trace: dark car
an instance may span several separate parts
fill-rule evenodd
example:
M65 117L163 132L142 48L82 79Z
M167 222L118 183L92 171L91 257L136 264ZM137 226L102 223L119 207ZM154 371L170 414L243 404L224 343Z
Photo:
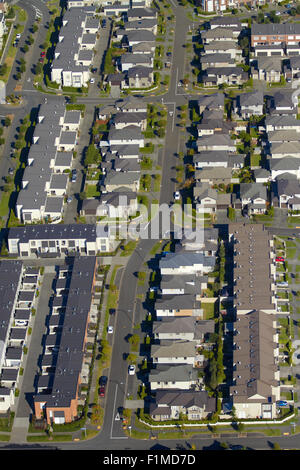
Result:
M106 21L104 18L102 21L102 28L106 28Z
M101 376L99 380L99 384L101 388L101 386L105 387L107 383L108 378L106 377L108 376Z

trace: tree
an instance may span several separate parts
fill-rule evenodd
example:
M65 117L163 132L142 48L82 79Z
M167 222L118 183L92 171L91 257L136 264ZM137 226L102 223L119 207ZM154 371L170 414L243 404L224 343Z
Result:
M7 115L4 120L4 125L5 127L9 127L11 124L11 120Z
M1 65L0 68L0 76L4 76L6 74L7 70L7 68L8 68L6 63L5 63Z
M34 33L38 31L38 27L35 23L32 27L32 32Z
M19 67L19 71L20 73L24 73L26 71L26 67L25 64L21 64Z
M70 95L68 98L68 102L71 104L75 104L77 100L77 99L76 95Z
M43 67L41 63L37 63L35 66L35 67L34 71L36 75L38 75L42 73L43 69Z
M24 53L28 52L29 48L28 44L24 44L23 49L23 51Z
M82 200L86 199L87 196L85 191L83 191L79 193L79 197L81 201Z

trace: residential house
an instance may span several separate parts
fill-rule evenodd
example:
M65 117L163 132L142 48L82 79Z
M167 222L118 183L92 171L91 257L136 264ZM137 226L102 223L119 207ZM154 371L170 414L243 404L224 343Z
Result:
M9 229L8 236L8 250L11 255L17 255L23 258L31 257L35 255L38 257L54 257L76 253L80 255L85 255L94 256L99 252L109 252L114 250L116 243L111 235L109 227L84 224L56 224L46 225L29 225L25 227L13 227Z
M246 208L249 214L261 213L265 213L266 209L266 204L268 200L267 193L267 187L262 183L240 183L240 188L239 192L240 194L240 198L242 202L242 208Z
M171 390L166 391L162 390L157 390L155 397L155 401L150 403L150 410L149 412L151 417L154 421L177 420L183 415L190 421L195 420L208 419L216 410L216 401L214 397L209 397L207 392L203 390L201 391L193 391Z
M177 275L201 273L201 274L213 271L215 263L215 258L210 256L206 256L202 253L181 252L179 253L171 253L164 256L159 262L159 267L161 275L168 274L173 275Z
M293 45L299 43L300 39L300 28L299 24L286 22L287 23L280 23L272 24L274 23L263 24L253 23L251 27L251 46L254 47L257 45L267 44L272 45L278 45L283 43L286 45Z
M281 397L280 386L279 350L278 341L277 323L274 316L255 309L246 315L238 315L237 320L234 324L234 341L233 362L234 366L233 379L233 383L230 387L230 394L236 413L238 419L273 419L278 417L278 410L276 403Z
M133 67L128 70L127 75L128 84L129 88L148 88L152 86L154 77L153 72L153 68L151 67L147 67L139 65L134 67ZM140 55L142 54L137 54Z
M231 139L229 135L225 134L216 134L202 137L196 141L196 147L198 152L205 151L222 151L235 152L236 150L235 141Z
M182 365L169 365L161 364L156 366L156 368L151 370L149 374L149 380L151 391L162 389L168 390L173 389L184 390L195 389L200 386L202 380L198 376L198 370L193 368L193 366L188 364Z
M260 91L256 91L248 93L242 94L237 96L235 102L234 112L239 115L243 119L249 119L252 115L261 116L263 115L264 101L263 93Z
M268 160L268 167L271 172L271 180L275 180L276 178L280 177L284 174L294 175L298 179L300 179L300 158L295 158L287 156L284 156L284 158L273 159L273 158Z
M210 67L205 70L202 79L205 86L218 86L222 84L233 85L240 85L248 80L248 74L244 71L242 67L236 66L238 67Z
M280 57L262 57L260 56L250 64L252 65L251 70L251 74L254 79L259 80L263 80L267 82L280 82L282 70L282 65Z

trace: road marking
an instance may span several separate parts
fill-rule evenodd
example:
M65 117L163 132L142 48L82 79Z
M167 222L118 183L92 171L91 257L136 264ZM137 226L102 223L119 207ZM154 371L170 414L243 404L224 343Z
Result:
M113 416L115 416L115 411L116 401L117 395L118 385L117 383L116 388L114 403L113 412ZM112 419L111 430L110 436L112 439L112 431L113 427L114 419Z

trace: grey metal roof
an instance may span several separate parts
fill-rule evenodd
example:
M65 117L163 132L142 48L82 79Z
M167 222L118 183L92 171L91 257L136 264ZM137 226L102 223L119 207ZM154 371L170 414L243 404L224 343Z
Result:
M31 240L53 240L60 239L64 240L69 239L83 239L90 242L96 241L98 230L100 231L102 236L108 237L108 233L104 227L90 224L52 224L50 225L27 225L23 227L13 227L9 229L8 238L11 239L15 239L22 243L27 243Z
M0 310L0 354L2 351L7 335L10 322L13 312L13 308L16 298L18 291L18 286L20 282L22 271L22 263L19 261L14 261L0 260L0 295L1 299Z

